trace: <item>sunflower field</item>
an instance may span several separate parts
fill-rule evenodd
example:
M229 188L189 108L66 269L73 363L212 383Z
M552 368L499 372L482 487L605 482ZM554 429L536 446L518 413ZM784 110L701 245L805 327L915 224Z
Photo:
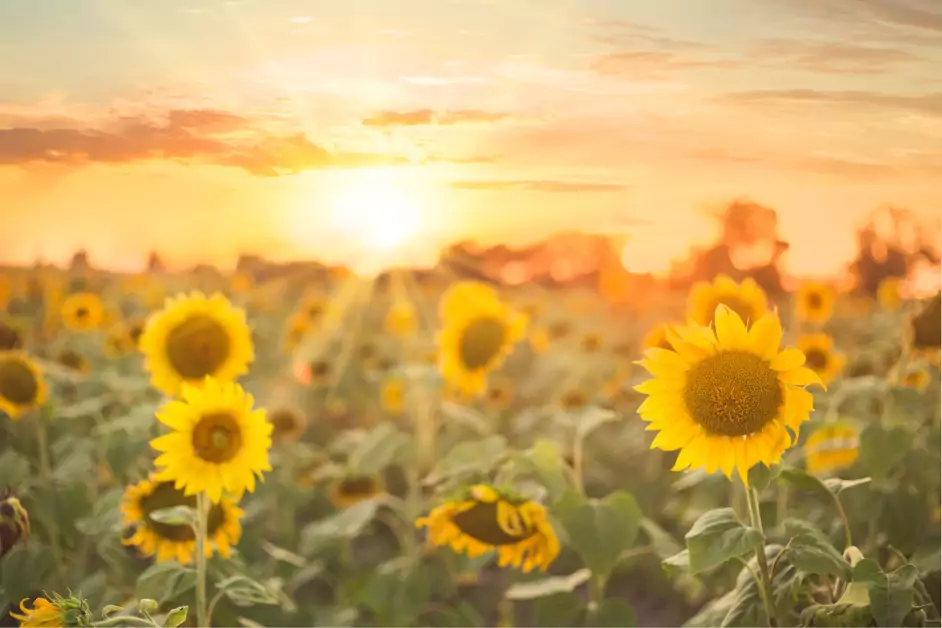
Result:
M438 273L392 271L372 280L341 269L263 277L248 272L128 275L40 268L3 271L0 291L0 626L940 626L940 297L912 299L890 279L873 299L848 295L825 283L807 282L783 299L770 299L755 283L720 277L683 293L655 289L611 300L611 276L594 289L583 287L499 286Z

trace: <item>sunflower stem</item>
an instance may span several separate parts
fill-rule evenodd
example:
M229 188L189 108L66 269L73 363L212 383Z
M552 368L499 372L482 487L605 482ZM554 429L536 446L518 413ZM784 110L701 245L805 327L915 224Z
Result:
M762 582L762 597L770 628L771 627L780 625L775 614L773 600L771 575L765 551L765 543L755 549L755 553ZM748 487L746 491L748 511L751 525L764 534L764 529L762 523L758 492L752 487Z
M44 487L50 489L53 483L52 472L52 467L49 454L48 437L46 427L47 414L51 411L48 405L42 407L36 417L36 436L40 470L40 474ZM51 548L57 570L62 576L64 564L62 557L62 549L60 543L58 526L56 520L44 521L48 531Z
M205 628L209 626L207 614L207 563L206 554L207 532L207 499L205 493L199 493L197 497L196 572L196 600L197 622L198 628Z
M852 536L848 518L838 495L832 491L828 491L828 492L841 520L845 545L845 549L852 546Z

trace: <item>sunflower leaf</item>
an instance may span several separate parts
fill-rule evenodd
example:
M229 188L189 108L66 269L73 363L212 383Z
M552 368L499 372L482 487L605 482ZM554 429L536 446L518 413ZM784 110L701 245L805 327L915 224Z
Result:
M588 581L593 573L588 569L581 569L567 576L553 576L527 582L522 582L512 585L505 593L506 599L515 600L527 600L550 596L560 593L569 593Z
M870 601L870 610L879 628L902 625L902 621L913 607L915 581L918 575L917 569L913 565L907 564L890 573L884 573L877 562L871 559L862 559L853 569L853 581L866 583Z
M170 525L195 525L197 521L196 510L189 506L182 505L169 508L159 509L150 513L150 518L159 523Z
M385 422L378 425L364 436L357 444L350 455L348 465L356 475L372 475L380 473L387 467L402 460L403 455L411 440L407 435L397 429L392 423Z
M792 564L799 569L807 573L823 575L836 575L848 580L850 573L850 566L825 534L813 525L805 521L790 518L785 520L783 524L786 534L790 539L788 545L788 556Z
M195 570L183 566L173 561L168 561L154 564L142 572L137 580L135 596L139 599L148 598L155 599L162 603L169 601L185 591L181 590L190 588L180 584L185 580L195 583Z
M774 465L770 468L761 463L755 465L749 469L748 475L749 485L753 488L760 492L764 490L770 485L771 481L780 475L781 467L778 465Z
M352 538L360 534L363 530L373 519L381 503L375 499L371 499L356 504L332 516L308 524L301 532L299 553L304 556L309 556L316 552L322 546L344 538Z
M731 559L739 557L762 545L764 538L763 534L757 529L743 525L736 516L732 508L721 508L708 511L696 520L685 538L689 554L690 573L697 574L710 570L723 564Z
M439 461L432 473L424 479L424 484L435 484L445 480L476 473L481 473L489 471L503 458L507 451L507 441L503 436L493 435L486 438L473 441L460 442L450 449Z
M559 513L571 545L580 555L588 568L597 574L603 575L608 574L617 563L620 554L634 543L640 529L641 513L634 497L627 492L618 491L607 496L604 500L590 500L569 512Z

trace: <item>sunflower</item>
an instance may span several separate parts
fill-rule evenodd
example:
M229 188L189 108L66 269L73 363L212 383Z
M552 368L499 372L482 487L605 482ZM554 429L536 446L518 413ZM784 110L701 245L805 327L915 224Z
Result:
M74 350L66 348L60 351L56 357L56 363L71 371L79 373L87 373L90 369L90 364L86 358Z
M405 382L399 378L394 377L386 380L381 387L380 396L381 405L384 411L392 415L402 415L406 409L407 391Z
M572 388L564 393L560 398L558 403L561 410L568 412L574 412L583 409L589 402L588 394L582 388Z
M268 421L272 426L272 442L279 443L296 441L304 432L307 426L307 420L305 415L301 410L291 407L281 407L267 412L267 417Z
M546 509L541 505L498 490L489 485L477 485L468 489L457 499L434 508L427 517L418 518L416 526L428 528L428 541L437 546L449 546L456 552L474 559L492 550L497 550L500 566L521 567L525 573L537 568L545 571L561 551L558 539L548 520Z
M319 387L328 385L332 380L332 376L333 372L329 361L322 359L312 361L308 366L309 372L309 383L314 386Z
M906 370L901 380L901 384L905 387L914 389L920 391L924 391L927 387L929 383L929 374L928 369L924 366L912 366Z
M555 321L548 326L546 330L547 337L550 342L558 342L568 337L571 332L572 328L571 324L567 321Z
M526 336L527 317L512 310L498 298L493 290L485 287L480 289L472 281L471 285L460 283L452 286L442 297L440 310L447 314L437 338L440 353L439 368L445 380L471 394L478 394L485 389L487 375L502 363L515 344Z
M545 353L550 344L550 338L546 329L534 329L529 335L529 345L532 351L537 354Z
M417 314L414 306L406 300L397 300L390 308L386 316L384 324L386 333L396 337L403 337L414 333L417 327Z
M509 406L513 399L514 392L511 380L503 379L499 381L489 383L485 395L485 406L492 410L504 410Z
M236 272L230 279L229 283L230 291L234 294L243 294L251 290L254 284L254 280L251 274L244 272Z
M96 294L89 292L79 292L70 295L61 303L60 315L64 325L71 331L85 331L97 328L103 321L105 314L105 309L101 300Z
M192 526L188 524L173 524L156 521L151 516L155 511L182 506L196 507L197 500L194 495L187 496L170 481L157 481L152 477L126 489L121 503L122 523L134 528L133 534L122 540L123 545L136 547L143 557L156 556L158 563L174 559L183 564L191 564L196 548L196 538ZM224 498L210 507L207 519L207 534L206 557L212 556L213 544L217 552L225 558L230 558L231 548L239 542L242 532L240 520L244 513L233 501Z
M602 339L600 334L596 332L588 332L582 337L581 346L584 353L595 353L602 347Z
M19 622L21 627L34 628L59 628L75 626L87 626L92 624L93 617L87 602L73 597L64 598L57 594L52 594L51 600L44 597L35 598L32 607L27 606L27 599L23 599L20 603L20 613L10 611L10 616Z
M177 488L183 488L187 496L203 492L215 503L219 503L224 490L239 498L245 491L254 492L256 477L262 478L262 472L271 470L268 451L271 446L273 426L266 419L265 409L253 409L254 398L234 382L223 382L207 377L201 388L184 384L182 391L182 400L169 401L156 414L157 419L174 431L151 441L151 446L161 453L154 462L160 469L154 477L159 481L174 481Z
M911 352L917 357L921 357L935 364L940 364L940 349L942 349L942 301L942 292L927 302L918 313L911 318L908 328L908 342Z
M317 324L323 318L327 311L327 305L324 299L318 295L310 295L305 298L296 314L307 317L310 324Z
M805 365L819 375L824 384L829 384L841 373L846 363L846 357L834 350L833 339L826 333L806 333L799 337L796 344L798 349L805 355Z
M706 281L698 282L692 287L688 301L688 319L701 325L709 325L718 305L724 305L736 313L747 325L755 322L769 309L766 295L753 279L747 278L738 284L727 275L719 275L712 282Z
M370 342L364 342L357 348L357 358L359 361L362 369L367 371L374 370L379 359L379 352L374 344Z
M4 351L21 349L23 345L23 337L22 332L19 328L8 322L0 320L0 351Z
M135 346L130 339L127 330L123 324L113 325L109 331L105 339L104 349L106 354L111 357L115 357L127 354L133 350Z
M644 336L642 340L642 345L645 349L657 347L670 350L671 346L667 338L668 331L670 327L668 324L658 324L651 328Z
M199 292L193 292L188 295L182 294L167 300L164 309L151 315L140 338L140 347L145 356L144 368L151 373L153 386L170 396L178 394L182 384L200 385L207 376L222 381L230 381L248 372L248 365L255 359L251 333L243 310L233 307L223 295L215 294L209 297Z
M385 493L384 483L381 477L373 475L350 475L337 479L331 486L329 492L330 501L338 509L347 508L363 501L377 497Z
M815 324L822 324L831 318L835 308L836 295L832 287L825 283L814 281L808 281L801 285L796 296L796 313L800 321Z
M828 475L838 472L851 466L857 458L859 453L859 430L849 423L843 422L836 422L821 426L809 435L803 446L806 468L809 473L815 475Z
M877 299L883 309L890 311L896 311L902 306L903 300L902 292L903 284L903 280L898 277L889 277L880 282L877 292Z
M11 419L18 419L26 412L40 406L46 400L47 388L41 370L25 353L18 351L0 351L0 411L5 412Z
M813 407L813 396L803 388L811 384L823 385L815 371L803 366L806 357L800 350L791 348L780 351L782 328L777 315L772 311L757 319L748 330L740 316L726 306L720 305L714 315L715 329L692 322L675 328L668 334L673 350L654 348L646 350L644 359L638 363L655 376L634 389L648 396L637 410L641 418L650 423L647 429L659 432L650 447L669 451L680 450L673 470L705 468L708 474L720 469L730 479L734 466L745 485L749 469L760 462L767 466L777 463L798 434L800 424L808 419Z
M303 312L296 312L287 319L285 326L283 340L283 349L286 354L294 352L304 339L310 329L311 323L311 319Z

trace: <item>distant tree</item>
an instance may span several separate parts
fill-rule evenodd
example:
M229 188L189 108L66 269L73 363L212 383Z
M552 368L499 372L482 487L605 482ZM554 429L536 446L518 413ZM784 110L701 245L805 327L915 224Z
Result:
M165 266L159 254L155 251L151 251L148 257L147 268L148 272L157 273L163 272L165 270Z
M80 250L73 254L69 267L73 271L85 271L91 268L87 252L84 250Z

